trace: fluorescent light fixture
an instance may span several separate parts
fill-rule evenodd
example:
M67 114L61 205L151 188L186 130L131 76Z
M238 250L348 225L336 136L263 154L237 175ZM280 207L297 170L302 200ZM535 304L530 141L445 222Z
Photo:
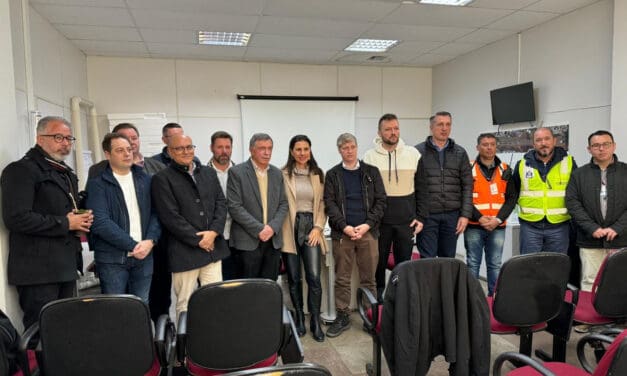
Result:
M400 42L397 40L390 40L368 39L357 39L349 46L344 49L345 51L368 52L385 52Z
M232 46L245 46L248 44L251 34L249 33L227 32L218 32L198 31L198 43L202 45Z
M447 5L450 6L463 6L468 4L474 0L420 0L419 2L423 4Z

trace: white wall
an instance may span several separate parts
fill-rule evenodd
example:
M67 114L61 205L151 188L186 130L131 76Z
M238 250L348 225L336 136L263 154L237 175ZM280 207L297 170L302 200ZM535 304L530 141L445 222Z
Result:
M627 23L624 22L627 16L627 1L616 1L614 5L614 24L612 68L612 102L611 129L617 141L617 151L619 158L625 161L627 158L627 71L627 39Z
M14 126L17 120L16 118L15 79L12 52L11 27L9 16L9 0L0 0L0 50L4 52L0 56L0 111L2 122L0 126L0 139L7 140L14 139ZM3 225L0 229L0 275L2 278L0 281L0 306L15 322L18 316L18 311L15 302L15 291L7 287L6 272L6 265L8 254L8 237ZM14 159L18 155L17 144L9 142L3 142L0 151L0 164L3 167Z
M28 8L27 18L30 22L26 33L23 32L22 0L0 0L0 8L1 48L4 52L0 61L1 83L2 91L0 105L3 121L7 123L0 127L0 139L4 140L0 149L0 169L4 168L7 164L20 158L35 142L29 135L29 109L40 111L42 115L58 115L70 119L70 97L75 96L87 97L87 79L85 55L59 33L32 8ZM15 325L21 325L21 315L14 288L7 285L6 276L6 259L8 255L8 233L3 225L0 229L0 254L2 261L0 265L0 306L8 311ZM32 69L27 66L25 57L26 47L29 43L31 47ZM10 84L3 81L9 77L4 75L5 68L10 72ZM29 95L28 85L29 77L32 82L32 95ZM83 134L86 134L86 119L83 115ZM34 103L28 104L29 96ZM4 94L8 89L11 94Z
M570 123L570 150L579 164L586 163L589 158L585 148L588 134L598 129L610 129L612 67L611 60L612 43L613 1L605 0L573 12L521 33L520 58L520 82L534 81L537 118L536 124ZM492 44L447 63L435 67L433 71L433 110L447 110L453 113L453 137L468 150L470 154L474 154L476 137L480 132L496 131L496 126L492 126L489 90L517 83L518 67L518 38L514 36ZM516 124L508 128L530 126L527 124Z
M212 156L209 150L210 134L217 130L226 130L234 136L234 146L242 145L240 104L235 94L323 96L360 96L356 106L356 133L362 153L370 147L376 134L378 118L385 112L396 113L401 119L401 135L408 143L415 144L428 134L427 120L431 110L431 69L419 68L390 68L347 66L258 63L105 57L89 56L87 60L89 96L97 105L99 114L116 113L140 113L165 112L169 121L179 122L198 146L197 154L204 163ZM248 151L234 150L234 159L239 163L243 157L248 157ZM286 155L275 153L272 163L282 165L285 161ZM343 131L339 128L336 133L329 136L329 144L334 146L335 138ZM298 130L298 119L294 119L294 127L285 131L296 134ZM101 118L101 132L110 124ZM313 144L314 152L321 149Z

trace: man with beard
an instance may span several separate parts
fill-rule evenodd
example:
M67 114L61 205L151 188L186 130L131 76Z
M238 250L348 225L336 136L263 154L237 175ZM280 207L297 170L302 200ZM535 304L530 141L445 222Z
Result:
M231 159L232 153L232 136L228 133L224 131L218 131L212 134L210 148L212 152L213 156L207 165L216 171L223 193L226 198L227 192L228 172L231 167L235 165ZM239 268L236 266L234 253L235 249L231 248L231 255L222 260L222 272L223 280L230 280L240 278ZM228 243L230 236L230 230L232 219L228 211L223 234L224 238Z
M533 133L533 141L534 149L527 152L522 160L518 161L513 171L512 181L518 197L520 230L520 253L525 254L543 251L550 252L567 253L569 244L569 225L570 216L566 207L565 198L566 190L572 171L576 168L576 164L572 156L568 155L565 149L555 146L557 140L550 128L537 128Z
M2 173L1 181L2 193L2 209L4 222L10 233L7 271L9 284L17 287L20 306L24 313L23 320L24 329L38 321L40 309L50 301L76 296L76 282L81 254L80 233L89 232L93 219L91 212L80 211L77 205L78 196L77 177L64 161L71 152L72 146L75 141L68 121L60 117L47 116L38 121L36 144L23 158L8 165Z
M378 241L379 255L376 276L378 298L381 298L385 285L385 274L389 252L392 247L396 264L410 259L413 246L413 237L422 230L423 224L428 214L426 213L427 195L421 193L417 198L415 194L414 179L420 157L420 154L416 148L406 145L400 137L399 121L395 114L385 114L380 119L378 125L378 136L374 141L375 147L365 152L363 161L378 168L381 174L386 193L387 207L379 229L380 233ZM427 187L422 180L417 188Z

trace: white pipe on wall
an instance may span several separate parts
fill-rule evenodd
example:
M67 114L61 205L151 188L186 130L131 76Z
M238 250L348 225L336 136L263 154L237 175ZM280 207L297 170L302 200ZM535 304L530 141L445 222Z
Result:
M79 189L84 189L85 187L86 179L82 178L86 176L83 156L83 150L84 152L83 144L81 120L81 106L89 109L90 120L93 127L97 115L94 104L87 100L76 96L72 97L70 102L71 116L71 121L73 128L73 133L77 140L75 145L76 167L76 173L79 178Z

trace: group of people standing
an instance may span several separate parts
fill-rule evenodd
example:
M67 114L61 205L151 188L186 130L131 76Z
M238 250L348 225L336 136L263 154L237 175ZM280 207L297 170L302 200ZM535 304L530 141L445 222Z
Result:
M286 162L281 170L270 163L274 144L269 134L257 133L249 140L250 159L236 165L231 159L233 137L223 130L211 136L212 159L205 166L195 155L196 146L179 124L169 123L162 128L163 151L147 159L140 152L140 134L134 124L120 123L101 141L106 160L91 166L85 192L79 192L76 175L64 162L75 140L68 121L58 117L45 117L37 123L37 143L23 158L6 166L1 176L3 221L11 233L7 280L17 288L25 328L36 322L42 305L54 300L76 295L77 270L82 270L80 237L87 234L94 254L103 293L132 293L149 304L153 319L169 311L171 286L176 293L176 314L186 310L188 299L198 285L239 278L278 278L281 262L285 267L298 335L306 334L301 266L308 289L307 306L310 316L310 332L317 342L326 338L320 323L322 256L331 251L335 262L335 303L338 315L325 334L334 338L350 327L351 273L357 264L360 284L381 298L385 292L387 257L392 252L397 263L409 260L415 243L422 257L456 257L457 236L463 233L468 265L477 278L482 258L486 254L489 295L493 294L503 249L506 220L518 203L521 228L521 253L545 251L567 252L572 215L577 231L577 243L581 248L583 289L590 288L606 252L627 245L622 234L627 224L627 201L621 198L619 187L627 182L627 166L616 159L614 138L608 131L597 131L587 139L592 161L577 170L574 159L556 144L556 138L548 127L534 129L533 147L513 169L496 156L497 138L490 132L477 136L477 157L471 161L465 150L451 139L452 115L440 111L430 118L430 137L414 147L403 143L397 116L387 113L380 118L374 146L359 161L355 135L343 132L335 142L342 161L324 174L313 156L311 140L304 134L291 138ZM327 220L331 231L331 249L323 236Z

